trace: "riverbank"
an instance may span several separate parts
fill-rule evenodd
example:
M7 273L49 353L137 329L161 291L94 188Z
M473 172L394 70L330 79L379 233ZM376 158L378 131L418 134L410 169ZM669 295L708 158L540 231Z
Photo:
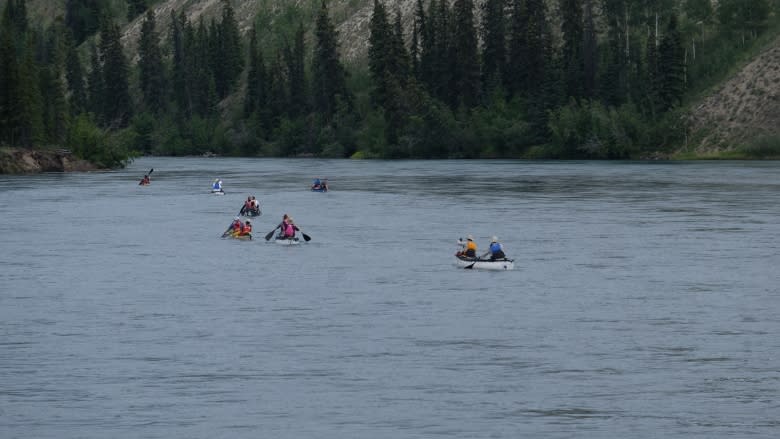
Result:
M78 158L72 155L69 151L60 149L56 150L39 150L4 147L0 149L0 174L29 174L47 172L83 172L100 170L100 168L89 162Z

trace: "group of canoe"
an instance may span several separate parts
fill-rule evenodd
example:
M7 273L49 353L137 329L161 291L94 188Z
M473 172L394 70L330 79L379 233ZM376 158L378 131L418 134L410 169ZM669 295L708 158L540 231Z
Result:
M455 254L457 266L466 269L496 270L501 271L514 269L514 260L507 258L503 251L503 248L494 235L491 241L488 252L481 256L476 255L476 246L470 234L465 242L462 238L457 241L461 249ZM262 215L259 201L253 196L249 196L240 209L239 213L228 228L222 235L223 238L229 238L241 240L252 240L252 223L250 218L241 223L240 216L255 217ZM295 233L301 230L289 215L284 214L282 222L265 235L265 240L269 242L273 236L275 243L282 245L296 245L302 243ZM328 179L315 178L310 189L315 192L328 192ZM217 195L225 195L221 180L217 177L212 184L211 193ZM150 176L154 169L152 168L142 179L138 185L150 185ZM301 232L304 242L312 240L310 236ZM273 234L279 229L279 234Z

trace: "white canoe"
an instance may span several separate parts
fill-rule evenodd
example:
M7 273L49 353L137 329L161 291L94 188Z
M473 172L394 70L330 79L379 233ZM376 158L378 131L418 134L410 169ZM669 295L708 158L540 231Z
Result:
M512 259L504 259L492 261L489 259L485 259L463 258L456 256L456 266L466 269L470 269L493 270L497 271L514 270L514 264Z
M283 245L297 245L301 243L301 242L297 237L290 239L278 238L278 236L275 240L276 244Z
M225 195L225 192L221 190L216 190L212 189L211 193L215 195Z

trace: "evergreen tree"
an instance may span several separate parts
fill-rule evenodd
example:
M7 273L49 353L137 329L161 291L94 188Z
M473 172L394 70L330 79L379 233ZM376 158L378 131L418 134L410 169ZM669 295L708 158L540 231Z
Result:
M397 9L391 35L391 41L390 70L394 77L404 86L409 81L411 73L410 56L404 42L404 37L402 23L401 11Z
M261 99L262 93L261 88L265 85L261 81L265 75L265 67L263 63L262 54L258 46L256 26L253 26L249 34L249 57L246 94L244 100L244 112L245 116L249 116L257 110L261 106L263 101Z
M457 94L453 91L452 72L454 60L452 56L451 43L451 37L452 33L450 19L450 10L446 0L431 1L428 12L432 44L432 51L429 83L428 88L431 94L440 100L448 103L452 106L456 105Z
M530 55L529 36L529 15L527 7L526 0L512 0L511 8L510 29L508 38L507 63L507 72L506 82L510 95L519 96L527 95L530 91L529 84L530 70L532 66L528 65Z
M328 11L325 1L323 0L316 21L314 57L312 62L313 90L314 109L326 121L331 121L337 109L339 99L347 103L350 108L352 100L346 86L346 72L339 58L338 49L338 35L328 15Z
M677 27L677 21L676 16L672 15L658 51L658 57L659 88L658 93L662 110L667 110L676 106L681 102L685 85L685 74L684 57L680 33Z
M100 52L103 71L104 97L103 108L104 122L112 126L125 127L129 121L132 114L132 104L129 93L129 72L126 58L123 51L119 26L113 23L106 23L100 33Z
M392 78L390 60L392 53L391 27L389 23L386 9L383 3L378 0L374 0L374 7L369 26L369 33L368 64L373 86L371 93L372 103L376 106L382 107L386 104L388 93L389 82Z
M434 82L433 77L433 66L434 48L435 44L430 12L435 6L436 0L430 0L428 14L425 12L422 0L418 0L415 12L415 17L418 28L420 50L419 51L419 63L417 76L417 80L428 88L428 90L432 90Z
M563 41L562 50L562 58L565 74L565 83L566 95L569 97L579 98L583 96L584 65L583 52L583 39L582 0L561 0L561 5L560 7L562 19L561 29Z
M420 75L420 71L419 52L420 48L419 29L419 24L417 18L415 18L413 23L412 34L412 39L410 45L409 55L410 59L410 73L415 80L419 80Z
M7 143L13 145L17 144L18 140L19 113L18 108L20 100L20 64L17 56L11 27L4 23L0 28L0 65L3 65L0 69L0 144ZM9 2L6 6L6 11L10 6L13 2Z
M593 0L584 0L583 35L583 91L586 98L591 99L595 97L597 88L596 85L596 80L598 65L598 56L599 58L596 30L594 21Z
M270 128L277 128L281 123L282 119L286 118L289 105L287 79L287 75L281 53L277 53L273 59L269 67L268 77L269 81L268 90L268 101L267 106L270 117Z
M139 42L139 80L144 102L147 109L153 112L158 112L164 107L166 100L165 72L160 47L159 36L156 29L156 22L153 10L149 9L142 24Z
M87 110L87 95L84 74L84 70L75 43L68 32L68 38L66 64L66 76L70 99L69 101L72 114L78 114Z
M241 38L238 26L230 0L222 0L223 4L222 16L222 20L218 28L218 32L211 34L218 40L218 50L210 53L215 55L216 62L214 66L214 78L216 82L217 92L220 98L226 97L234 87L243 70L244 65L243 52L241 42Z
M643 100L647 102L647 105L654 117L661 106L659 94L661 87L661 78L659 64L659 58L658 47L656 44L656 36L653 34L649 34L646 41L645 60L642 71L643 77L641 82L641 87L644 93Z
M289 79L289 96L290 104L289 113L294 117L308 113L307 83L305 72L305 49L304 38L305 34L302 22L298 27L295 33L293 47L286 46L285 57Z
M90 44L90 69L88 75L87 89L88 91L88 110L96 115L96 119L99 121L103 120L103 112L105 89L103 77L103 69L100 60L100 55L98 48L95 44Z
M65 141L68 125L68 114L67 101L65 95L65 85L63 81L64 51L64 43L61 38L63 31L55 26L47 31L45 46L41 65L39 69L39 86L42 98L42 113L44 129L44 140L50 144L61 144Z
M187 82L189 71L187 60L187 51L185 45L185 27L188 21L182 11L177 17L175 11L171 11L171 28L170 33L172 56L172 72L173 94L174 100L182 114L189 116L192 114L192 104L187 86Z
M454 90L458 98L458 105L463 105L467 108L472 108L479 103L481 90L480 85L480 70L477 37L474 21L474 5L472 0L455 0L453 7L453 31L452 58L454 62L453 77Z
M505 78L507 58L506 50L507 46L506 25L505 15L506 11L506 0L487 0L483 6L483 18L481 32L483 44L482 59L482 78L483 88L488 94L499 85L505 84Z
M34 50L29 41L24 48L24 56L19 67L19 84L18 105L15 109L18 113L17 122L18 134L13 136L19 146L33 147L45 140L44 128L42 114L42 104L43 100L37 79L39 75L39 69L33 58Z
M625 20L625 13L626 7L625 0L604 0L602 9L607 28L606 47L604 55L605 63L600 81L601 87L598 93L606 103L613 106L618 106L627 100L628 91L629 58L627 54L626 35L628 25Z
M187 47L187 63L188 67L187 83L188 93L190 97L194 114L206 117L216 113L219 96L219 80L215 71L215 47L219 45L219 39L215 34L219 32L218 28L214 23L208 29L204 22L200 20L196 31L189 24L185 30L185 47Z

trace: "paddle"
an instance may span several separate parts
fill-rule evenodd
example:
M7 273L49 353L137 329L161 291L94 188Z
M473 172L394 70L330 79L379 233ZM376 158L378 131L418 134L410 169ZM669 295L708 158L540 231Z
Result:
M478 260L479 259L475 259L475 261L471 263L471 264L464 267L464 269L473 269L473 267Z
M232 229L233 228L232 223L231 224L226 231L222 234L222 238L226 238Z
M301 231L301 233L305 241L307 242L311 240L311 238L310 236L306 234Z
M271 231L266 235L265 236L265 240L268 241L269 241L274 233L278 227Z

